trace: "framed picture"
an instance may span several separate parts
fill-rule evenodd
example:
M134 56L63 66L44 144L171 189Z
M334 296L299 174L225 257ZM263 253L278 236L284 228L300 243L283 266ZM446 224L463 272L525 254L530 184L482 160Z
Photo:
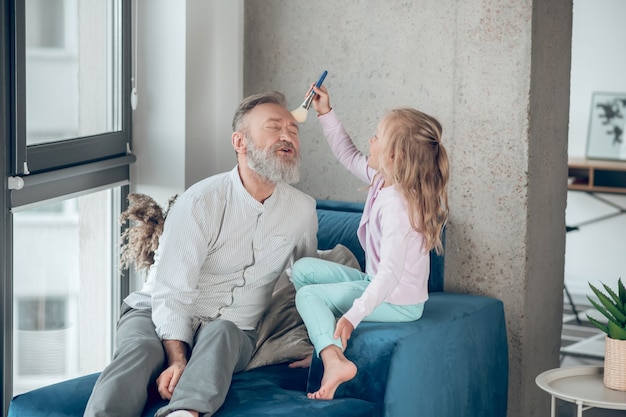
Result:
M626 122L626 93L603 93L597 92L592 94L592 101L587 144L587 159L626 160L626 141L624 138L624 133Z

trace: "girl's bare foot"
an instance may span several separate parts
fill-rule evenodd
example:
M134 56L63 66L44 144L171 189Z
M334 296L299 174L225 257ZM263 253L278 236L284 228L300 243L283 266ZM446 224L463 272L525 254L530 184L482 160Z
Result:
M339 385L354 378L357 372L357 368L355 364L347 359L340 348L334 345L330 345L320 353L324 366L324 373L322 379L321 386L319 390L315 392L306 394L308 398L329 400L334 398L335 392Z

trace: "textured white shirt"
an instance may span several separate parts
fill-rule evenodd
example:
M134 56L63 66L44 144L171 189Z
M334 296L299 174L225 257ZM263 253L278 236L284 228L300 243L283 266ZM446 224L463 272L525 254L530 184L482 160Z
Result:
M232 171L214 176L198 182L178 197L168 214L155 259L142 290L131 294L124 300L129 306L140 309L152 308L152 317L160 339L181 340L191 345L195 331L202 321L218 318L230 320L243 330L254 329L269 303L274 285L284 269L302 256L316 256L317 244L317 219L314 199L286 184L277 184L273 194L262 204L256 200L244 189L236 166Z

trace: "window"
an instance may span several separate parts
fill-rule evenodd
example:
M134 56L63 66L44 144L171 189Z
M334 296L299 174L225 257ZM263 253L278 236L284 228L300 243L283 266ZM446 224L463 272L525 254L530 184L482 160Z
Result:
M117 268L116 238L119 234L119 228L113 229L112 219L119 213L119 188L115 188L17 211L13 214L13 364L13 395L58 381L102 370L111 358L113 328L111 318L117 315L116 279L119 275Z
M117 238L120 234L119 215L125 206L129 180L129 165L136 159L131 151L131 110L130 106L131 62L130 40L131 2L124 0L0 0L0 164L3 174L0 197L0 277L1 295L0 320L3 324L0 343L0 370L3 379L1 403L2 415L6 416L11 398L18 393L58 381L101 370L110 359L114 327L121 299L128 290L128 276L118 270Z
M43 297L34 297L16 298L18 308L16 315L18 324L14 348L14 373L14 395L26 391L20 387L20 381L23 377L49 375L64 375L67 370L68 335L67 304L67 298Z
M26 133L26 146L90 136L92 141L99 134L110 134L121 130L120 106L112 105L114 99L121 91L118 60L120 56L120 39L114 30L113 21L120 5L110 1L79 2L75 0L25 0L25 33L24 33L26 77L25 81Z
M96 0L87 2L76 0L12 0L15 16L14 37L15 57L14 70L17 74L15 81L15 157L13 171L14 175L37 173L117 156L124 156L127 152L130 107L128 100L123 100L130 95L130 77L121 75L130 73L130 57L124 53L128 43L121 34L130 25L122 18L129 2L118 0Z

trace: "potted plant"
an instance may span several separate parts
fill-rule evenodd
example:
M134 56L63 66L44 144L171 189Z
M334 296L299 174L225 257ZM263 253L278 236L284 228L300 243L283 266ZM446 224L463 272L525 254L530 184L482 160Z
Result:
M617 293L604 283L602 285L606 291L606 294L589 283L591 289L599 301L594 301L591 297L587 296L592 305L609 321L605 324L587 314L587 319L606 334L605 341L604 375L603 380L606 387L617 390L626 391L626 290L620 277L618 281Z

